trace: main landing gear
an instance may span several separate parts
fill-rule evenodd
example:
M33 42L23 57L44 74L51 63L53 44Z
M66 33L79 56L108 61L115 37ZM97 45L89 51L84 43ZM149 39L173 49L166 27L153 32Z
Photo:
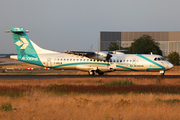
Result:
M104 75L104 72L98 72L99 75Z
M95 71L92 71L92 70L88 72L89 74L90 75L94 75L95 73Z
M92 70L91 70L87 73L90 75L95 75L95 72L99 74L97 75L103 75L105 73L103 72Z

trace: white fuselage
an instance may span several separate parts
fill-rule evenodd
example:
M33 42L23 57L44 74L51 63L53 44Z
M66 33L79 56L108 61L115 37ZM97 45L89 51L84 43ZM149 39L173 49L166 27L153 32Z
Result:
M99 69L100 70L104 72L107 72L117 70L121 71L122 70L128 70L137 71L141 70L150 71L170 70L173 66L171 63L166 60L162 60L160 55L151 55L131 54L112 54L112 56L110 60L108 61L99 61L85 57L81 56L73 55L62 53L55 53L53 54L39 54L40 61L41 61L44 67L47 67L55 69L74 69L86 71ZM157 60L154 59L157 58Z
M23 28L19 27L11 27L11 30L5 31L7 32L11 32L14 40L15 45L17 52L18 55L12 56L10 58L29 63L38 65L44 67L46 67L54 69L68 69L79 70L88 71L90 75L94 75L94 73L98 73L99 75L103 75L104 72L109 72L117 70L125 70L138 71L142 70L149 71L160 71L160 73L164 74L164 71L173 68L173 65L162 57L163 56L158 55L132 54L125 54L121 52L115 51L106 53L102 51L100 52L77 51L66 51L63 53L61 53L44 49L35 44L34 42L29 39L27 35L27 31L23 30Z

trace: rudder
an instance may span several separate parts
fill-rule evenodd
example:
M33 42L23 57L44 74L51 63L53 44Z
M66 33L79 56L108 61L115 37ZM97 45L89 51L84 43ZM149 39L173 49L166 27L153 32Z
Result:
M17 51L17 55L18 53L17 58L18 60L34 64L38 65L43 66L39 59L38 55L31 42L26 33L27 32L29 32L22 29L24 28L18 27L11 27L11 30L5 32L11 32L13 37L15 46Z
M28 37L25 30L22 29L24 28L16 27L11 27L12 34L14 41L18 56L19 55L26 55L28 54L35 55L37 54Z

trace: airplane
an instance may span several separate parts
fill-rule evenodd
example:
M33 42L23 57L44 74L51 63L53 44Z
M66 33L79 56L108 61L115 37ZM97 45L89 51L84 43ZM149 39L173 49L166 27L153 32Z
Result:
M161 75L164 75L165 71L168 70L172 69L174 66L169 61L165 60L162 56L158 55L150 54L125 54L121 51L108 51L104 52L102 51L98 52L84 51L69 51L57 52L41 48L28 38L27 34L30 30L24 30L23 28L19 27L11 27L11 29L5 32L8 32L13 33L12 34L17 52L17 55L11 55L10 58L13 59L33 64L48 68L59 70L65 69L70 70L77 70L86 71L91 75L95 75L97 72L100 76L107 72L120 71L128 70L131 71L159 71Z

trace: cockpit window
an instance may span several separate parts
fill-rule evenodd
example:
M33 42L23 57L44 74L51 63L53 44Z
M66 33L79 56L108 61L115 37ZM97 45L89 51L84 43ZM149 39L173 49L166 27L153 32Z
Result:
M161 60L165 61L166 59L162 57L161 56Z
M165 61L166 59L162 57L158 58L155 58L154 61Z

